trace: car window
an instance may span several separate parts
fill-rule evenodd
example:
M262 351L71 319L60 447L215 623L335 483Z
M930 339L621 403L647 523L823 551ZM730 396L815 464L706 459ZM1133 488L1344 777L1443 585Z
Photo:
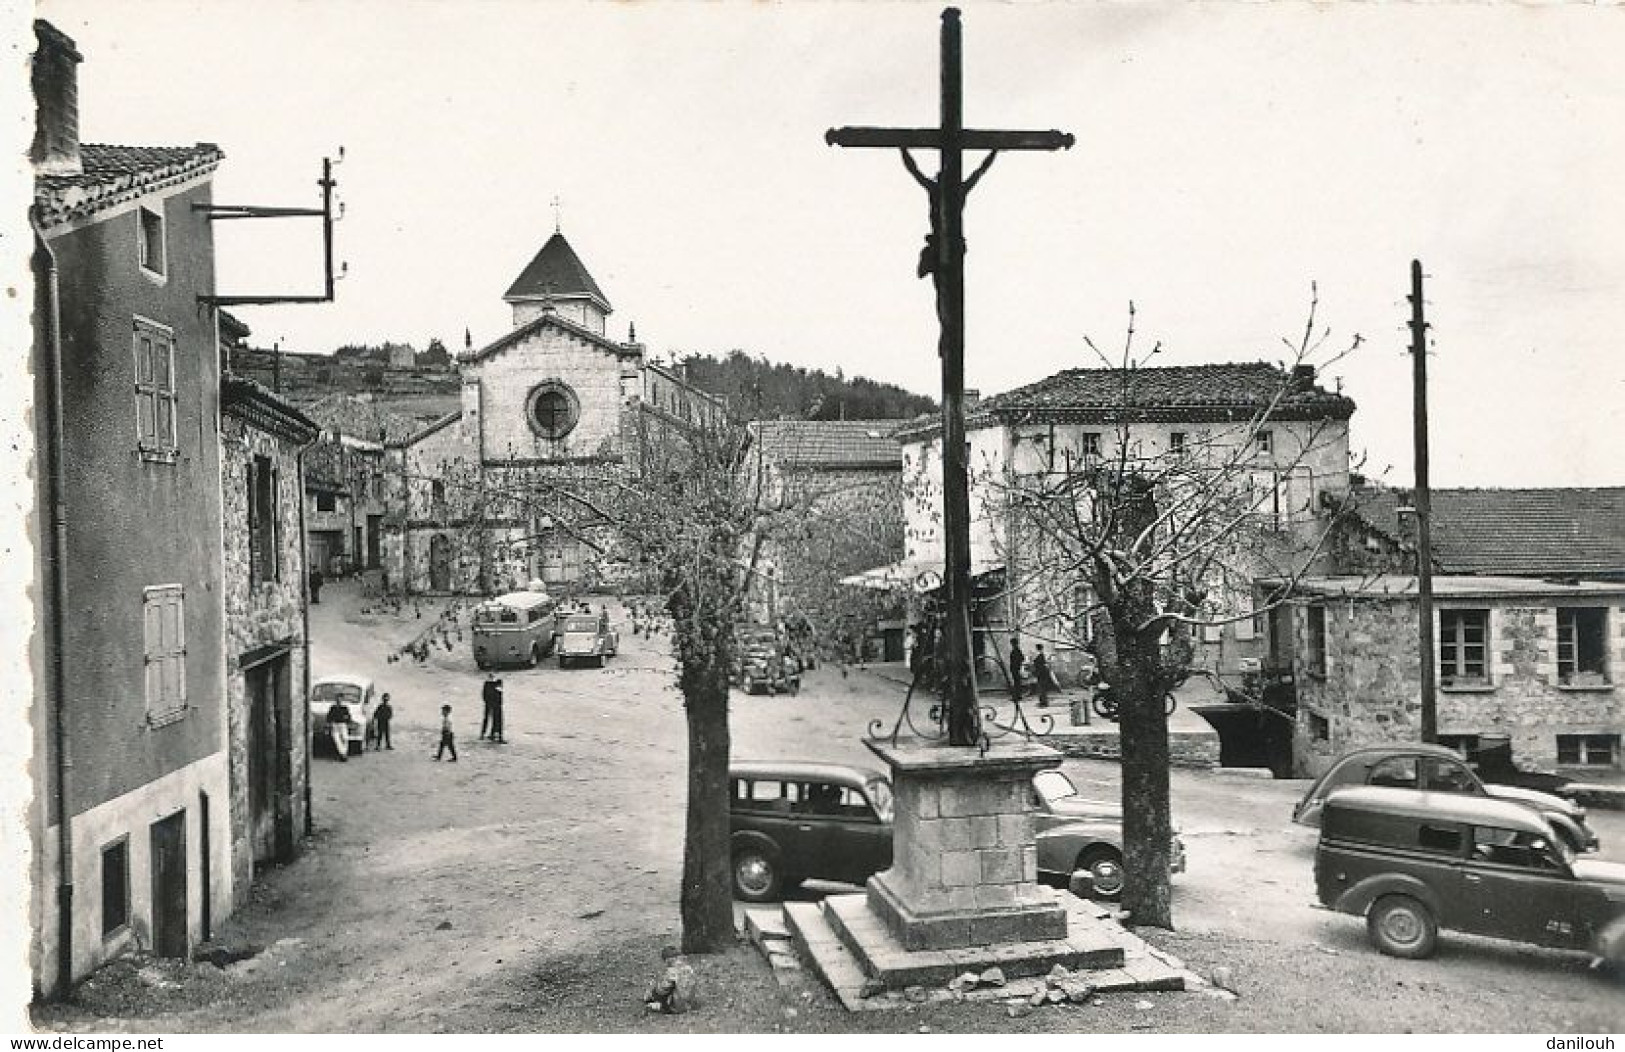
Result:
M733 799L736 810L758 812L789 812L792 802L784 784L777 780L736 779L734 783Z
M886 822L892 821L894 812L893 794L890 784L882 780L877 779L868 783L867 788L874 810L881 821Z
M1033 780L1034 787L1043 800L1051 803L1065 798L1077 796L1078 790L1066 775L1058 771L1049 770L1038 773Z
M588 617L573 617L566 620L562 631L569 633L575 633L584 632L588 633L597 632L599 625L596 619Z
M1559 860L1566 861L1560 849L1553 850L1551 838L1532 832L1491 827L1474 827L1473 858L1477 861L1530 869L1557 870L1561 868Z
M1424 850L1453 855L1459 855L1464 839L1462 828L1442 825L1422 824L1418 830L1418 846Z
M341 700L348 707L357 704L362 696L359 688L350 684L319 684L312 689L312 698L313 702L330 704Z
M1477 793L1479 783L1465 765L1455 760L1440 758L1427 758L1422 761L1422 787L1433 791L1455 793Z
M1414 756L1400 756L1387 758L1372 767L1367 781L1369 785L1405 788L1417 788L1417 762Z

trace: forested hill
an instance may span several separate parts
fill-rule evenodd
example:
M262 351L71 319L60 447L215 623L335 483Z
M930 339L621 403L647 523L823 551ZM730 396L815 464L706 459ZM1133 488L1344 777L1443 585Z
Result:
M732 412L745 419L797 418L823 420L852 419L904 419L935 410L936 401L890 384L880 383L861 377L846 378L838 368L833 376L822 370L772 363L735 349L722 359L702 353L678 357L686 367L688 379L701 388L724 397Z

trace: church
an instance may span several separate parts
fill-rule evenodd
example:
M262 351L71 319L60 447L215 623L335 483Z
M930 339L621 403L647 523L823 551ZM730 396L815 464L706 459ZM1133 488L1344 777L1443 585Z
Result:
M543 507L537 498L549 479L590 479L626 469L636 452L638 438L653 429L718 424L727 413L723 400L688 383L681 370L652 362L632 330L623 343L606 334L612 304L562 233L555 230L503 296L512 309L512 330L482 348L467 347L460 357L461 403L458 409L388 446L400 491L384 531L384 565L390 585L417 594L500 593L539 579L557 593L617 586L629 570L609 527L585 521L578 506Z

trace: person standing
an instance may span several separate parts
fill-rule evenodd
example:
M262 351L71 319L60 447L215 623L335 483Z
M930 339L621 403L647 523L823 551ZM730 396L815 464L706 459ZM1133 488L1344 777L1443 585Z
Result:
M380 751L384 749L393 749L390 733L390 724L394 713L390 700L390 696L387 692L382 694L380 704L374 714L375 735L374 744L374 751Z
M1022 696L1022 678L1024 670L1025 657L1019 643L1019 637L1012 636L1009 654L1009 668L1011 699L1018 702Z
M330 740L339 759L347 763L348 757L350 713L348 707L340 700L335 700L328 710L327 717L327 724Z
M491 731L490 740L497 743L506 744L504 732L504 698L502 681L497 680L495 686L494 699L491 705Z
M433 758L437 761L441 759L444 753L449 750L451 754L450 762L456 762L458 758L455 746L454 733L451 719L452 705L446 704L441 706L442 720L439 747Z
M503 684L494 671L489 671L482 689L483 712L480 739L485 740L489 737L494 737L500 734L500 719L499 712L502 700Z
M1048 696L1053 684L1048 661L1043 643L1038 643L1036 647L1036 651L1032 664L1035 689L1038 699L1038 707L1043 708L1049 705Z

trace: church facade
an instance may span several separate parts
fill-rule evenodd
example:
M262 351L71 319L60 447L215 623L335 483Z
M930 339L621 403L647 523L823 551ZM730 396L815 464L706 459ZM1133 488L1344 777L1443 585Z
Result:
M492 594L520 587L537 578L562 593L622 585L630 568L612 527L576 497L633 471L640 442L654 430L719 424L726 413L722 400L688 383L679 370L651 362L632 332L623 343L606 335L611 304L562 234L555 232L506 292L514 328L484 348L467 348L461 359L461 408L388 447L401 481L395 513L385 525L385 564L390 582L418 594Z

